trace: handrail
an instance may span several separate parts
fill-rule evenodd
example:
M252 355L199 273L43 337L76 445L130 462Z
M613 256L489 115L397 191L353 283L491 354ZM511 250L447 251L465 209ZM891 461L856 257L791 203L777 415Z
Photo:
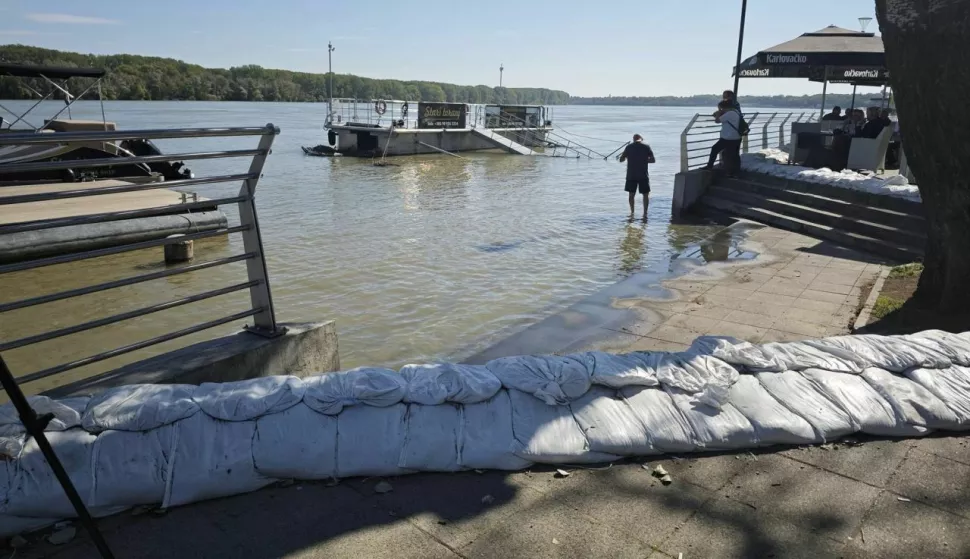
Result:
M743 137L741 149L743 153L769 148L779 148L784 146L787 136L786 132L793 122L798 122L806 116L805 112L782 112L764 113L754 112L744 116L751 132ZM680 143L681 158L680 171L685 172L703 167L709 156L703 153L709 151L719 137L720 125L715 123L712 116L697 112L681 132ZM811 122L816 117L809 113L807 122ZM760 127L760 134L755 135L756 126ZM780 120L780 125L775 126Z
M270 337L283 333L276 321L263 245L255 205L255 191L279 128L269 124L261 127L213 128L191 128L152 130L9 134L0 135L0 145L56 145L71 142L107 142L131 139L181 138L186 141L212 137L259 137L258 146L248 149L190 151L168 155L128 156L82 160L21 163L0 165L0 175L28 170L46 171L164 161L209 160L237 157L250 158L248 168L238 172L163 182L128 183L93 186L52 192L31 192L32 184L17 186L25 192L4 197L4 187L0 185L0 207L15 207L19 204L76 199L156 190L241 182L238 194L217 196L210 200L183 195L180 202L166 205L63 217L44 218L0 225L0 235L35 234L40 231L165 215L181 215L233 205L238 208L238 224L228 224L216 229L196 230L177 237L123 242L100 248L33 258L0 264L0 276L53 265L69 263L194 240L240 234L243 242L243 251L234 255L99 283L91 282L66 290L54 290L0 303L0 321L5 313L189 273L197 273L238 262L246 264L246 277L227 286L181 295L176 299L102 316L85 317L84 321L10 339L0 339L0 352L30 348L36 344L130 321L147 315L193 304L231 293L249 291L250 304L247 310L191 326L154 338L25 374L16 378L18 386L245 318L254 317L248 331Z

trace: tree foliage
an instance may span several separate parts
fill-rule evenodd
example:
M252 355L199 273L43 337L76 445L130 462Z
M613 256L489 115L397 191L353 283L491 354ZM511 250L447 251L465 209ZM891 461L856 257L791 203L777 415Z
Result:
M101 89L104 99L135 100L276 101L318 102L329 98L329 74L316 74L269 69L254 65L249 65L227 69L211 69L173 59L132 55L103 55L81 54L20 45L0 45L0 60L13 63L55 66L105 68L108 72ZM482 85L470 86L431 82L372 79L342 74L333 74L333 97L368 99L378 98L403 100L478 103L566 104L570 100L567 92L538 88L494 88ZM41 80L27 80L4 77L0 79L0 99L26 99L34 96L26 86L43 87ZM90 85L90 80L72 77L71 89L79 91Z

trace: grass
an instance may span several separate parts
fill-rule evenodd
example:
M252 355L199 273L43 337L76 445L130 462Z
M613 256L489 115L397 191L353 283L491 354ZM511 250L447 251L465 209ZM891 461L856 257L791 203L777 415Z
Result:
M870 323L858 333L893 334L905 334L930 329L939 329L954 332L970 331L970 314L943 314L936 308L927 308L912 298L916 290L923 268L922 264L914 263L895 267L888 274L871 313Z
M894 279L913 278L918 279L923 270L923 263L913 263L899 266L893 268L888 275L887 279L890 280Z
M872 320L878 320L884 318L892 313L897 311L903 307L906 302L907 301L891 297L879 295L870 314Z

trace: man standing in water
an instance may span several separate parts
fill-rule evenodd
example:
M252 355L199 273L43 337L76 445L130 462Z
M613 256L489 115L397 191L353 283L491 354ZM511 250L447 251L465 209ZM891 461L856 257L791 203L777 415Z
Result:
M619 158L619 162L627 161L627 169L625 189L629 194L629 203L632 217L635 212L635 199L638 188L643 198L643 219L646 220L649 201L650 186L649 182L648 165L655 163L655 157L649 145L643 143L642 135L634 134L632 143L627 146Z

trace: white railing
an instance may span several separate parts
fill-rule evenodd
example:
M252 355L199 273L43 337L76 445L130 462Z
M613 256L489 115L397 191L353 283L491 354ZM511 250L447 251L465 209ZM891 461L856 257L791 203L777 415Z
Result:
M813 110L803 112L757 112L744 115L749 127L749 133L743 138L741 152L746 153L752 150L783 147L789 137L792 122L812 122L818 117ZM705 166L711 149L720 136L721 125L715 122L713 116L696 113L681 134L681 173Z

